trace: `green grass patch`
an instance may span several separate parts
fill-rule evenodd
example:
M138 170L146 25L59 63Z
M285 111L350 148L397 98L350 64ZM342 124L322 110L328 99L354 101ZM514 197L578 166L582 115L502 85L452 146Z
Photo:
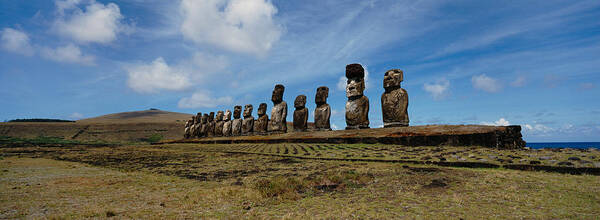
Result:
M106 141L85 141L71 140L67 140L61 137L39 136L35 138L20 138L14 137L0 136L0 146L8 146L39 145L97 145L102 146L111 145L115 143L104 142Z

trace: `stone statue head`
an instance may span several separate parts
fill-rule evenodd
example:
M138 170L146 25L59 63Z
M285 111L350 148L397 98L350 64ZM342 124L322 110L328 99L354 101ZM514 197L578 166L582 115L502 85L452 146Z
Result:
M317 90L315 97L315 103L319 105L321 104L325 104L327 101L329 88L325 86L320 86L322 87L318 87Z
M365 90L364 73L364 68L359 64L350 64L346 66L347 87L346 85L346 95L348 98L353 97L363 96L364 88Z
M223 119L224 112L222 111L218 111L216 115L216 121L222 121Z
M258 108L257 113L260 117L261 116L266 114L267 107L267 104L265 103L261 103Z
M295 108L300 109L305 107L306 101L306 96L304 95L298 95L295 100L294 103Z
M231 120L231 112L230 110L226 110L224 114L224 120L227 121Z
M392 88L399 88L403 79L403 71L399 69L391 69L393 70L389 70L385 73L383 81L383 87L387 89Z
M204 124L208 122L209 115L205 113L205 115L204 113L201 119L202 124Z
M245 106L243 115L245 119L246 118L251 117L253 109L253 106L251 104L248 104L246 105Z
M214 114L214 112L210 112L208 120L210 122L214 121L215 112Z
M196 116L192 116L192 119L190 120L192 124L196 124L197 123L196 118Z
M274 89L272 93L272 99L271 99L275 104L279 103L283 101L283 96L285 88L282 84L277 84Z
M242 107L243 106L234 106L234 110L233 115L234 119L239 119L241 115Z
M202 113L200 112L199 111L195 117L195 123L201 123Z

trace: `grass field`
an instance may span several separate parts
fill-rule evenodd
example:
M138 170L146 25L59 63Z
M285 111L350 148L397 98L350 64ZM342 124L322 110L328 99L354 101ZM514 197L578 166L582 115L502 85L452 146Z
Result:
M600 176L477 168L456 168L400 163L333 161L284 157L286 149L288 155L313 156L317 155L342 158L349 154L367 158L392 158L440 153L432 147L410 153L416 149L388 149L384 146L350 145L331 146L301 145L196 145L192 144L107 146L0 147L0 218L85 218L105 217L132 218L385 218L462 218L466 219L513 218L567 218L596 219L600 214ZM474 160L489 153L473 147L464 157ZM570 152L578 156L589 156L596 152ZM234 150L264 154L232 153L225 152ZM475 151L483 151L476 156L468 157ZM519 152L504 151L513 156ZM568 153L559 153L560 160Z

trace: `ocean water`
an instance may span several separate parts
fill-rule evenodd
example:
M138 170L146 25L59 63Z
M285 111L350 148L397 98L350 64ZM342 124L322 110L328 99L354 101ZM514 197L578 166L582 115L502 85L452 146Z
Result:
M539 143L534 142L532 143L528 142L527 141L526 146L532 148L532 149L547 148L581 148L579 149L595 148L600 149L600 142L545 142L547 143L537 142Z

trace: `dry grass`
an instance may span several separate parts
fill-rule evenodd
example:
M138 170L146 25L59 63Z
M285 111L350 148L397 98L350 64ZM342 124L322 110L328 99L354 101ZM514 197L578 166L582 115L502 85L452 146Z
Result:
M113 216L120 218L375 218L462 218L468 219L513 218L563 219L568 218L593 219L600 215L600 176L574 175L494 169L449 168L400 164L312 160L306 160L247 154L234 154L202 151L209 146L189 145L166 145L162 146L132 146L85 148L2 148L0 152L4 157L0 162L0 218L101 218ZM14 157L43 157L34 159ZM78 162L58 161L53 159L68 160Z

